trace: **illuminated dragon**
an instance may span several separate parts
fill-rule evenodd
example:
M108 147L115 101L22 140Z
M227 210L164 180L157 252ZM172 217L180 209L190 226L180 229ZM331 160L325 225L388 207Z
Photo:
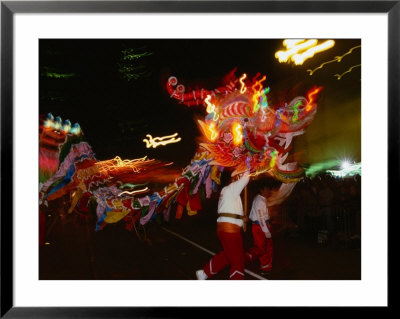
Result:
M125 222L126 229L131 230L138 224L143 225L160 216L166 220L170 219L171 211L175 211L175 217L179 219L186 208L188 215L194 215L202 208L201 201L217 191L221 172L225 169L232 170L232 177L250 168L251 176L268 175L285 183L292 183L302 179L303 172L296 162L285 163L288 157L293 137L303 134L306 128L313 120L317 110L316 99L322 87L314 87L307 92L305 97L296 97L288 103L284 102L274 105L269 104L267 96L270 88L262 86L267 77L258 75L250 80L245 73L237 79L232 71L226 78L224 85L213 90L200 89L186 92L185 86L178 84L178 79L172 75L167 81L166 88L171 97L189 107L196 106L205 108L205 117L196 121L202 134L197 150L190 164L180 172L170 169L169 163L143 158L132 160L122 160L118 157L107 161L97 161L89 144L83 140L83 134L78 124L71 127L70 121L62 123L60 118L54 119L50 114L40 124L40 203L43 209L48 202L64 196L68 197L70 205L68 212L89 210L89 201L95 202L97 219L96 230L100 230L109 223ZM165 182L167 185L163 189L153 192L143 184Z

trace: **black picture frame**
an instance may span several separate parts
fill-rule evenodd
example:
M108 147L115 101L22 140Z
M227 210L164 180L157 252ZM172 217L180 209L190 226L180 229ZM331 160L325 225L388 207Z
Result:
M388 173L388 221L393 213L394 201L397 194L394 193L399 180L399 145L400 141L398 121L399 117L400 67L399 59L400 53L400 0L394 1L1 1L1 283L1 317L12 318L96 318L169 317L221 316L227 310L223 308L200 308L195 309L188 307L156 307L152 308L140 307L54 307L14 307L13 290L13 168L13 53L13 21L15 13L120 13L127 12L144 13L148 12L171 13L208 13L239 12L254 13L258 12L273 13L388 13ZM298 315L306 314L310 309L291 307L289 310ZM246 308L235 309L235 314L250 314ZM389 309L391 303L389 298L388 303Z

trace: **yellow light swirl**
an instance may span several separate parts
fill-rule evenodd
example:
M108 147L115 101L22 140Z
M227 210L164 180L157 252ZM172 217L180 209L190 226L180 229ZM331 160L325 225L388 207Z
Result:
M143 142L147 143L146 144L146 148L150 148L151 147L155 148L161 145L164 146L168 144L175 143L179 142L181 140L180 136L179 138L175 138L178 134L179 133L174 133L174 134L166 136L160 137L154 137L154 138L149 134L148 134L145 136L149 138L147 139L143 139Z
M340 62L335 59L333 60L332 60L322 63L321 65L314 69L313 70L309 69L308 68L307 73L308 71L310 76L314 74L313 73L319 69L322 69L324 65L334 62L337 62L335 61Z
M215 141L216 140L218 136L218 132L215 127L215 123L213 121L208 127L209 130L211 134L210 133L210 137L211 141Z
M335 59L337 59L338 62L340 62L344 56L345 56L352 53L352 51L358 48L361 48L361 45L360 45L353 47L347 52L341 56L336 56Z
M206 108L207 113L209 113L214 112L215 108L215 105L210 102L211 96L212 95L207 95L206 99L204 101L207 105L207 110Z
M352 71L353 68L359 67L362 65L360 64L353 66L343 73L341 74L337 74L333 75L336 76L339 81L345 74L346 74Z
M247 77L247 73L246 75L245 72L239 80L240 84L241 82L241 86L240 93L242 94L246 92L247 88L245 85L246 84L242 81Z
M352 51L356 49L361 47L361 45L358 46L352 47L349 51L344 54L340 56L337 56L332 60L322 63L321 65L314 69L313 70L309 69L308 68L307 73L308 71L310 76L318 70L323 68L324 66L325 65L334 62L341 62L341 61L343 58L345 56L352 53Z

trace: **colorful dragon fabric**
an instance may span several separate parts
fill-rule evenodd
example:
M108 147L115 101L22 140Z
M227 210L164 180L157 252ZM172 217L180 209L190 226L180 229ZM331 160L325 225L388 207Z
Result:
M303 97L297 97L288 102L283 101L276 106L269 105L267 95L270 89L262 87L265 77L256 76L250 81L245 73L237 80L231 72L223 86L213 90L198 90L187 92L184 86L173 76L168 79L166 88L171 97L188 106L203 106L205 117L197 120L201 135L197 151L190 163L181 172L171 168L171 163L166 163L145 157L132 160L123 160L118 157L105 161L96 160L95 155L89 144L85 140L78 124L72 127L69 121L62 123L60 118L55 119L50 115L40 123L40 203L44 204L63 196L69 197L70 202L69 213L75 210L88 211L90 202L94 202L97 218L96 230L100 230L110 223L125 222L126 229L132 230L136 224L144 225L159 216L167 221L173 213L178 220L186 208L188 215L195 215L202 207L202 203L219 189L221 171L225 169L232 170L232 177L250 168L252 175L268 175L285 183L294 183L302 178L303 172L296 162L285 163L289 153L293 137L303 134L307 126L312 122L317 109L316 98L322 88L313 88ZM168 186L153 192L146 186L152 183L163 183Z

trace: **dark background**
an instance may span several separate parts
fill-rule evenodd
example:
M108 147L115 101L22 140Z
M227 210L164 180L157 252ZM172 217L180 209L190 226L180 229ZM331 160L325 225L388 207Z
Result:
M362 42L358 39L336 39L334 47L313 57L300 66L279 62L274 55L276 51L283 49L282 39L197 39L139 39L96 40L88 39L76 40L42 39L39 46L40 90L39 113L44 114L50 113L80 124L88 142L93 148L99 160L109 159L119 155L123 160L145 156L162 160L173 161L179 166L187 166L196 149L195 137L200 135L194 116L205 116L205 111L203 106L188 107L169 97L165 85L169 76L173 75L188 89L202 88L213 89L221 85L222 78L233 69L237 67L236 76L240 77L245 72L250 79L258 73L268 76L263 85L271 88L268 99L270 105L282 102L289 102L296 96L305 96L308 90L317 85L325 87L319 97L317 115L305 134L294 140L294 151L301 154L300 163L304 165L336 159L347 158L356 162L361 162L361 68L357 67L339 80L333 74L342 74L352 66L361 63L361 50L357 49L343 58L342 62L332 62L311 76L306 71L345 53ZM148 133L155 137L176 133L182 138L181 142L154 149L146 149L143 139ZM130 60L126 57L132 53L142 55Z
M283 48L282 40L120 40L40 40L40 97L39 110L41 114L50 113L80 124L87 139L100 161L119 156L123 159L131 159L145 156L173 162L179 167L189 165L197 146L196 138L200 133L195 121L196 116L204 117L206 109L202 106L188 107L170 98L166 90L166 81L172 74L189 90L198 88L213 89L221 85L222 78L235 67L237 78L246 72L250 79L258 73L268 76L264 84L272 89L267 98L270 105L290 101L297 96L305 96L315 85L324 87L318 99L318 110L314 120L303 135L294 139L293 143L301 165L305 165L345 158L358 162L361 158L361 68L356 68L339 80L333 75L343 73L351 67L361 63L361 50L357 49L340 62L330 63L310 77L306 71L345 53L353 47L361 44L359 40L337 40L333 48L317 55L300 66L279 62L273 54ZM195 271L210 259L210 255L165 231L158 223L214 252L221 250L216 234L215 211L219 193L214 193L211 199L202 203L202 210L195 216L183 215L182 220L158 221L146 224L146 229L137 229L143 238L125 230L123 223L110 224L100 232L94 232L95 218L83 221L82 214L69 214L60 219L46 238L49 243L40 250L39 279L142 279L195 279ZM360 179L328 179L336 199L331 203L335 222L335 240L328 243L318 243L320 230L325 228L325 217L318 215L314 200L310 200L313 185L322 189L319 178L302 180L274 220L274 269L267 279L332 280L359 280L361 276L361 253L359 236L352 240L354 234L360 235L360 194L346 196L354 185L360 191ZM147 133L157 137L176 133L183 138L181 142L148 150L143 141ZM253 240L248 230L244 236L245 247L250 247ZM62 204L53 203L49 210L65 210ZM254 262L249 269L257 273L259 267ZM226 270L216 280L229 278ZM131 54L137 54L137 58L129 60ZM249 187L249 199L254 197Z

